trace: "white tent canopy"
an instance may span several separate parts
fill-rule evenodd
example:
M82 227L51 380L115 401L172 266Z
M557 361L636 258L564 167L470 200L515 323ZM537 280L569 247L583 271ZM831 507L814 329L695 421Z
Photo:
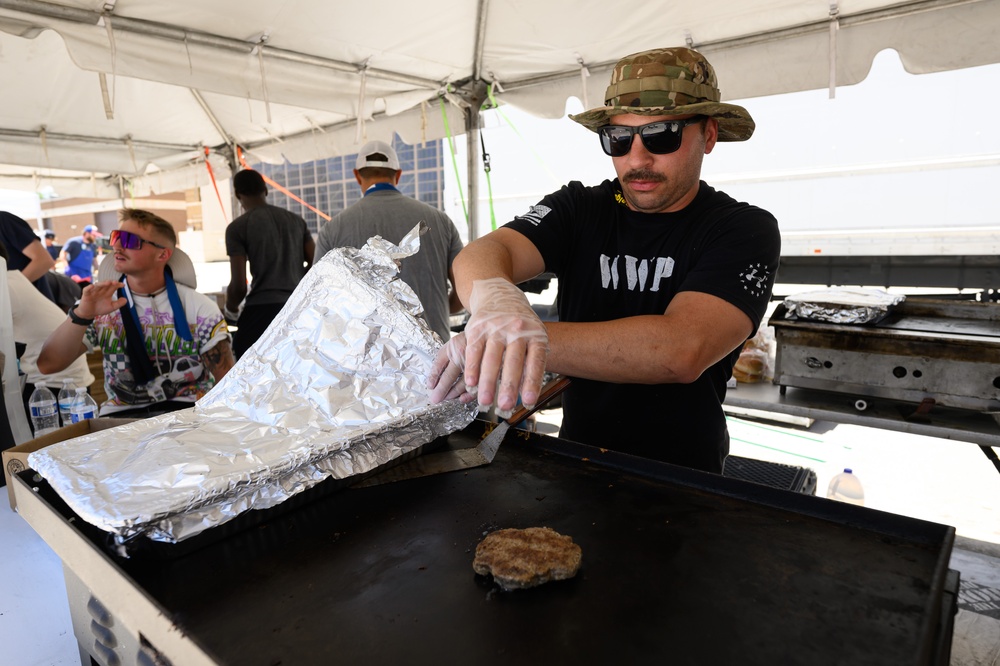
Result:
M0 108L0 189L37 189L51 184L62 195L116 198L174 191L209 183L208 159L216 178L226 178L236 166L236 145L262 162L300 162L354 152L366 139L390 139L394 131L409 143L469 132L469 171L476 170L478 111L491 89L497 100L548 118L560 117L570 95L593 107L602 103L610 67L623 55L649 48L689 43L706 54L717 70L725 100L853 84L864 78L877 51L894 48L911 74L1000 62L1000 0L927 0L901 3L882 0L706 0L696 3L576 0L501 0L353 3L339 1L157 0L0 0L0 66L4 103ZM962 95L965 91L941 91L941 95Z

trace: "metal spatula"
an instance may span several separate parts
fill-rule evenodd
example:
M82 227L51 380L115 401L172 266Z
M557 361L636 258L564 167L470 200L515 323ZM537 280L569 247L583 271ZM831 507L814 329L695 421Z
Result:
M523 406L517 410L506 420L501 420L485 438L474 448L469 448L428 453L382 471L351 486L355 488L376 485L486 465L492 462L503 439L510 428L518 425L564 391L570 385L570 379L566 377L557 377L544 387L535 406L529 409Z

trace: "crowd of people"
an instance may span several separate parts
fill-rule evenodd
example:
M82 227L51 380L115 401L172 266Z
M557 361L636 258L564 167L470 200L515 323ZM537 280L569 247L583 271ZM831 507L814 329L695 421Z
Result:
M537 402L545 374L563 374L573 379L563 398L562 437L707 471L720 473L730 446L721 402L740 350L761 324L774 282L781 247L777 223L768 212L732 198L701 180L701 164L719 141L745 141L753 134L754 122L745 108L722 102L714 70L701 53L682 47L650 50L624 57L614 68L603 106L570 117L594 133L616 176L592 187L572 181L499 229L464 246L457 228L445 213L399 192L402 165L391 144L373 140L359 150L353 172L363 197L321 227L315 240L303 218L269 202L266 178L249 168L235 174L232 187L244 211L225 229L231 276L223 308L193 288L191 261L177 245L177 233L169 222L147 211L123 208L101 271L100 231L92 225L60 246L50 230L40 239L25 221L0 211L0 237L12 277L8 282L15 308L15 334L29 347L21 359L28 386L69 376L84 386L94 380L81 359L98 348L103 358L105 400L100 415L148 416L190 406L227 373L269 327L310 267L334 247L360 247L374 235L398 244L419 222L426 226L418 254L401 260L400 277L420 298L427 324L443 341L428 382L432 401L455 399L504 412ZM519 285L544 273L558 278L558 317L542 322ZM80 290L61 308L48 275L62 273ZM464 330L452 335L450 315L468 312Z

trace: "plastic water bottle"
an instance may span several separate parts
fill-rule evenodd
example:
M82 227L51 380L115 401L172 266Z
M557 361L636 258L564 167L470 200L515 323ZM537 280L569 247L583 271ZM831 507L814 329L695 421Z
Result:
M38 383L29 399L29 409L35 437L57 430L59 426L59 414L55 396L43 383Z
M63 380L63 385L58 394L58 404L61 421L63 426L70 425L71 421L71 408L72 402L75 396L76 387L74 381L70 378Z
M97 416L98 407L96 402L86 391L86 387L78 387L75 391L75 395L71 407L71 420L74 424L87 419L91 419Z
M843 472L833 477L830 481L827 492L827 498L833 499L861 506L864 506L864 491L861 482L852 472L851 468L845 468Z

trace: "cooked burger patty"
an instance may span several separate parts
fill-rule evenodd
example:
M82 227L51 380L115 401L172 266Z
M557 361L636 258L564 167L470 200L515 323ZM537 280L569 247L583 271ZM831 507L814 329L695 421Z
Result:
M502 529L488 535L477 547L473 565L475 572L482 575L492 574L496 582L505 590L534 587L552 580L561 580L573 577L579 569L582 556L581 548L573 542L571 537L562 535L547 527L534 527L523 529Z

